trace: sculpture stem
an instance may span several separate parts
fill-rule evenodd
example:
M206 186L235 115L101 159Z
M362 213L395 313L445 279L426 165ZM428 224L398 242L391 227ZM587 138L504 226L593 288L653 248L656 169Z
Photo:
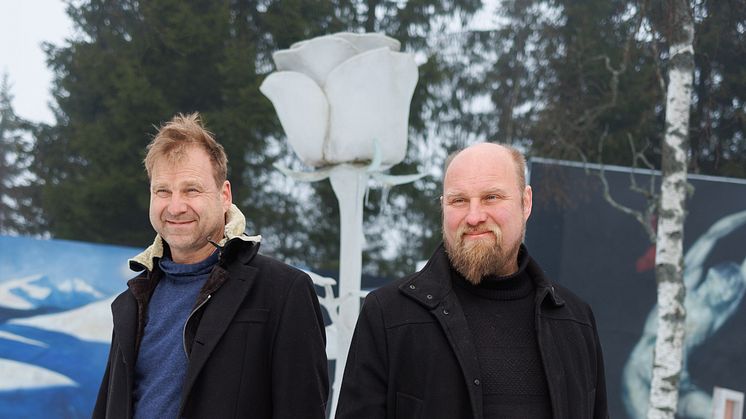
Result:
M362 256L362 247L364 242L363 227L363 201L369 176L365 167L343 164L333 169L330 174L331 185L339 203L340 217L340 255L338 291L339 303L339 321L336 325L338 337L337 346L338 347L333 388L332 415L336 408L345 365L353 331L360 311Z

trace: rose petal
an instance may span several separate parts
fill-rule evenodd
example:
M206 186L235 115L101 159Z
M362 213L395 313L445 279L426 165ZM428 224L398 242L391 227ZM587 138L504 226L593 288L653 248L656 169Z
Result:
M341 32L333 35L346 40L353 44L361 52L384 47L388 48L392 51L396 52L400 50L401 46L400 42L397 40L379 33L367 33L361 34L345 32Z
M387 48L380 48L354 56L329 73L325 90L330 109L330 129L324 151L325 160L334 163L371 160L373 156L373 141L377 140L381 148L383 164L390 166L399 162L405 157L407 144L409 106L418 77L417 66L411 54L392 52Z
M278 51L272 55L278 71L292 71L302 73L312 78L318 85L323 87L330 71L348 59L359 53L358 49L351 43L343 39L329 35L294 44L291 49Z
M312 79L301 73L284 71L272 73L264 80L259 89L273 104L291 146L298 156L307 164L313 167L323 165L323 146L326 135L329 112L328 102L322 90Z

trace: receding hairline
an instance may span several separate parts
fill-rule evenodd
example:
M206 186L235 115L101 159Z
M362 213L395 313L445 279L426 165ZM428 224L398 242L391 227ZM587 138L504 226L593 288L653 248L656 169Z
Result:
M222 145L215 140L214 134L205 127L198 111L187 114L178 113L166 123L162 124L146 148L147 152L143 161L148 177L152 181L152 170L156 160L164 158L172 164L181 160L190 149L195 148L200 149L205 152L210 160L216 185L219 186L227 180L227 156Z
M510 156L515 166L517 177L521 190L525 189L526 185L525 175L526 165L526 161L523 153L514 146L506 144L485 142L471 145L455 151L448 155L444 163L442 182L444 186L449 167L453 161L455 159L464 152L472 150L477 147L483 147L498 148L506 151Z

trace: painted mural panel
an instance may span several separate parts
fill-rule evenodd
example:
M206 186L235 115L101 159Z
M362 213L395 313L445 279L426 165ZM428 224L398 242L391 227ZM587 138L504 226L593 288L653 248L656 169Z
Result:
M127 259L137 253L138 249L58 240L40 240L28 238L0 236L0 418L86 418L90 416L105 365L111 337L112 322L109 306L114 296L126 288L126 280L133 275L126 265Z
M566 284L590 303L596 315L604 351L611 418L641 418L646 410L655 333L656 284L653 272L655 249L636 220L611 207L603 198L596 167L587 174L579 164L534 159L531 163L531 182L534 192L535 205L528 227L526 243L551 277ZM746 180L693 176L689 179L695 191L688 203L688 213L685 226L685 281L688 289L685 303L688 314L686 325L685 362L680 389L679 418L711 418L713 389L715 385L746 393L746 363L742 360L746 341L746 199ZM612 196L619 202L632 208L641 208L645 201L631 189L630 168L608 167L606 173ZM637 186L648 187L652 173L635 174Z

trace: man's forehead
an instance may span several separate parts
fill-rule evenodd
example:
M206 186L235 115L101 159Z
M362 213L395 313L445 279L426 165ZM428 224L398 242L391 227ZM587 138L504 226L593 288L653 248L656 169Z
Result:
M183 176L167 176L163 175L159 176L156 173L151 181L151 185L155 186L156 185L182 186L197 185L201 185L204 183L202 179L196 176L186 174Z
M479 176L470 176L447 178L444 184L444 195L459 194L470 192L482 192L486 193L493 192L504 192L508 184L512 181L501 176L493 175L483 175Z

